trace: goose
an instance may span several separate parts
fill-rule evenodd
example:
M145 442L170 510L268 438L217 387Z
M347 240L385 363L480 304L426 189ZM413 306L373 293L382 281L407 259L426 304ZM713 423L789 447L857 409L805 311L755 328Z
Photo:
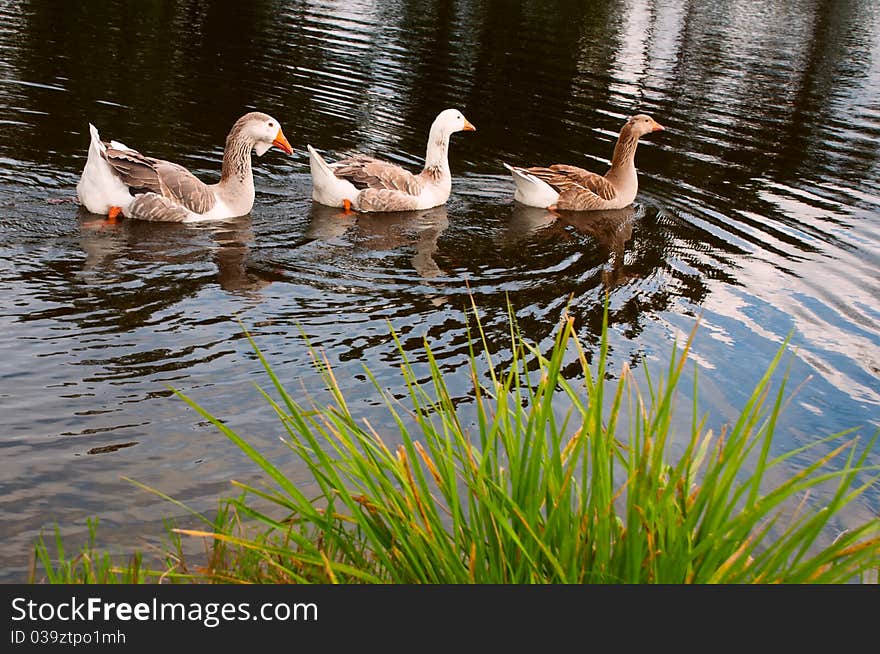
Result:
M77 186L77 196L81 204L91 213L106 215L113 222L121 212L124 217L150 221L187 222L206 220L220 220L245 215L251 211L255 196L251 160L251 150L260 156L273 146L291 155L293 151L277 120L264 113L250 112L237 119L226 138L220 181L214 184L205 184L182 166L171 162L146 156L117 141L102 142L95 126L89 123L90 143L87 160Z
M546 167L520 167L503 164L512 174L515 184L514 200L528 206L571 211L623 209L635 200L638 188L638 181L634 158L639 138L645 134L666 129L649 116L642 113L629 118L622 128L615 146L610 168L603 176L572 165L557 164Z
M328 164L312 146L308 144L314 201L324 205L343 208L347 212L353 209L360 212L390 212L424 210L445 204L451 192L451 174L448 162L448 148L451 134L460 131L475 131L475 127L457 109L446 109L438 114L430 129L427 145L424 168L419 174L413 174L397 165L359 154Z

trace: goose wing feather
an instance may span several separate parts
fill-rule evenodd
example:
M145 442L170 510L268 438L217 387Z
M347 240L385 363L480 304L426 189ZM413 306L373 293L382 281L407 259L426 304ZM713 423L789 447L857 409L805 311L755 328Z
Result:
M609 201L617 197L617 190L605 177L575 166L560 164L555 164L548 167L537 167L525 168L526 171L544 181L558 191L561 195L565 193L582 193L586 191L602 200Z
M215 196L209 187L182 166L168 161L145 156L136 151L107 148L104 156L114 172L131 190L133 194L154 193L179 204L194 213L203 214L210 210L216 202Z
M339 160L333 167L335 176L348 181L359 189L370 189L396 191L413 196L417 196L422 192L424 185L421 178L396 165L363 155L358 155Z

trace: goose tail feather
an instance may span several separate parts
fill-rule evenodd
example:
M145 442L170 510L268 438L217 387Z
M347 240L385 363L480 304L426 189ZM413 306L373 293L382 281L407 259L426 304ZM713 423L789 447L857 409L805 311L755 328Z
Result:
M546 208L555 204L559 197L558 191L545 182L521 168L504 163L503 165L510 171L516 187L514 196L515 200L528 206Z

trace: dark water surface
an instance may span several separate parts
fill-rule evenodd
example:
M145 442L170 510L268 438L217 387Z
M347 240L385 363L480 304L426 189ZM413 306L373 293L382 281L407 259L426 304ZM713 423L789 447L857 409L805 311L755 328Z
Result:
M281 430L252 384L267 384L236 319L249 329L290 388L321 394L300 329L325 350L360 416L378 415L363 363L393 392L404 391L386 321L390 321L414 356L426 336L461 399L467 397L467 344L462 313L472 292L491 335L503 344L508 296L529 339L546 345L568 299L587 349L595 349L605 290L611 291L612 369L657 367L703 314L692 358L700 366L701 404L715 430L733 418L782 341L792 334L791 386L805 383L784 414L775 445L779 452L853 426L865 440L880 424L880 6L872 0L548 2L437 0L430 2L67 3L9 2L0 4L0 446L0 581L23 580L34 536L56 522L74 540L83 534L87 516L101 516L101 540L136 546L160 534L159 520L177 509L120 479L131 477L201 509L212 509L232 478L252 482L258 475L241 454L169 393L172 385L204 404L307 483L279 439ZM73 197L88 145L87 123L143 152L181 162L209 182L218 178L224 137L235 118L254 108L278 117L297 153L290 158L274 150L256 162L257 201L250 216L212 225L102 224L61 199ZM479 131L452 137L453 194L447 206L415 215L347 217L311 204L305 144L333 154L358 148L417 169L433 116L448 105L460 108ZM629 211L558 219L513 205L513 184L500 163L571 163L604 172L623 119L636 111L649 113L668 128L639 146L640 193ZM840 529L878 514L880 491L875 488L844 517Z

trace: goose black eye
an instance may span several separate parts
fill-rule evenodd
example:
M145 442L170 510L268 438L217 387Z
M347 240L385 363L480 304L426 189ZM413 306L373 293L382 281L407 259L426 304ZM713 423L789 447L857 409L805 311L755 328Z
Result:
M269 129L274 127L274 123L270 121L268 124Z

